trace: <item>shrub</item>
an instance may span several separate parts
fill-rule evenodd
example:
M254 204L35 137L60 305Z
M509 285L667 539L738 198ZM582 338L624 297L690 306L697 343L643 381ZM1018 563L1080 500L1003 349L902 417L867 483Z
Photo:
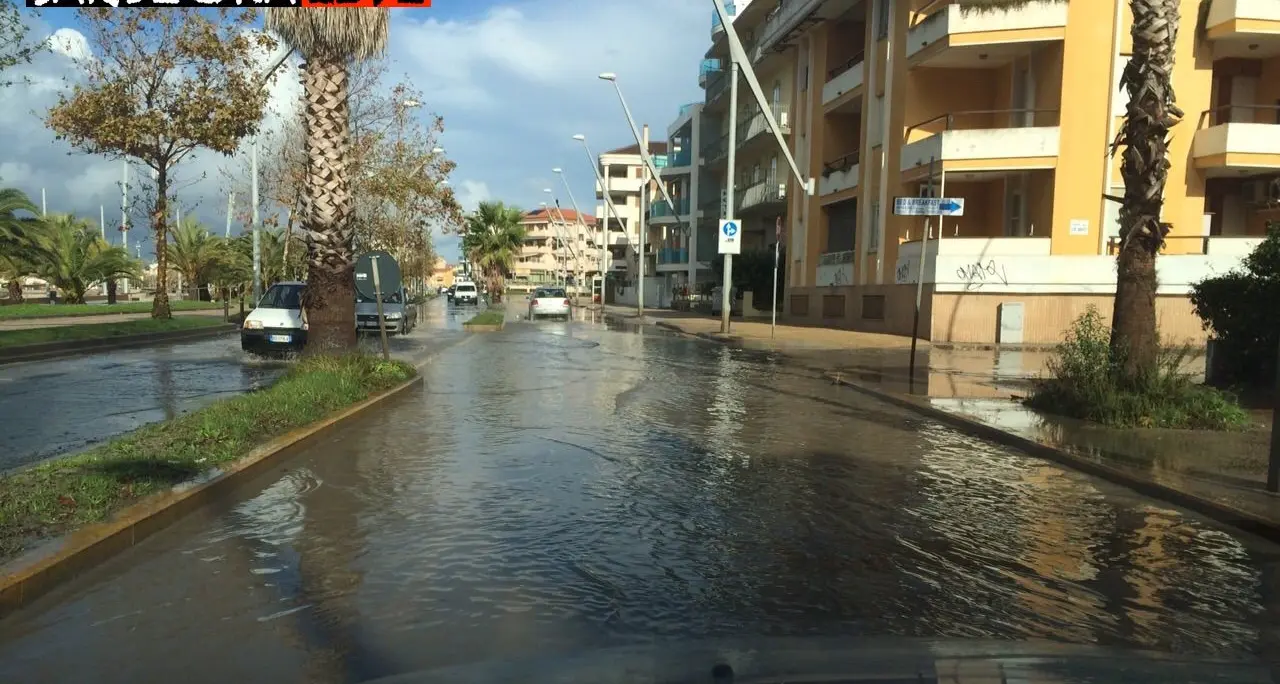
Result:
M1074 322L1048 365L1049 377L1037 381L1026 404L1035 409L1120 428L1149 427L1223 430L1244 427L1249 419L1233 397L1195 382L1180 369L1190 350L1164 350L1154 374L1135 383L1123 381L1118 370L1121 364L1110 349L1110 330L1095 307L1091 307Z
M1215 364L1224 383L1255 387L1270 387L1276 378L1277 349L1280 345L1280 317L1276 313L1276 302L1280 302L1280 224L1270 223L1266 239L1243 261L1244 268L1219 276L1208 278L1192 286L1191 300L1195 311L1215 340Z

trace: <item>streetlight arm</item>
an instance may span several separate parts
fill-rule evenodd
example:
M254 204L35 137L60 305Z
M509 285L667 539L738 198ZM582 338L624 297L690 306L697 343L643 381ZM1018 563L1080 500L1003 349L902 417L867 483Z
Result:
M733 18L728 15L722 0L712 0L716 12L725 31L732 60L740 66L740 71L749 86L764 117L791 169L797 181L805 190L806 194L812 196L817 191L814 179L805 177L801 172L781 133L778 123L751 66L751 61L741 43L733 24Z
M659 171L654 163L631 113L616 79L609 79L614 86L629 124L632 130L643 161L654 179L656 180L663 197L677 217L677 223L680 224L675 203L662 179Z
M605 182L596 159L593 155L587 143L583 140L583 146L601 189L607 207L615 220L619 223L620 227L624 228L622 219L611 199L610 195L605 186ZM608 217L604 217L604 223L602 239L607 247L608 244L608 234L609 230Z

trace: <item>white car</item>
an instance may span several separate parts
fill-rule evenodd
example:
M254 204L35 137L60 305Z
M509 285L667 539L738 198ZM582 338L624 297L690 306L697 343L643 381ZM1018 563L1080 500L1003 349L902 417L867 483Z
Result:
M473 305L478 303L478 293L475 283L463 282L455 284L453 299L453 304L471 304Z
M539 288L529 297L528 318L532 320L542 317L554 316L568 319L571 314L571 303L564 289L560 288Z
M283 282L270 286L254 309L246 316L241 329L241 350L261 355L299 351L306 345L308 329L302 318L302 298L305 284L301 282Z

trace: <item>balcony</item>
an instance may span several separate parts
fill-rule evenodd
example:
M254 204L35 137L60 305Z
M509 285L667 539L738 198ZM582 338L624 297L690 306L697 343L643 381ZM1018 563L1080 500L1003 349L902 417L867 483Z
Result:
M855 151L824 164L821 178L819 182L819 193L822 197L858 187L860 173L859 152Z
M906 54L909 64L954 68L997 68L1024 54L1036 44L1064 40L1069 4L1064 0L1041 0L1010 9L984 9L980 11L964 11L951 0L936 0L917 12L907 35Z
M779 4L767 17L761 30L758 44L761 49L767 51L779 50L794 42L808 29L827 20L837 18L857 5L857 0L781 0Z
M1203 169L1208 176L1229 175L1243 175L1275 173L1280 169L1280 107L1265 105L1231 105L1202 113L1193 144L1193 154L1197 168Z
M726 199L724 191L709 188L700 194L699 209L704 217L710 217L717 220L725 215L726 211Z
M999 160L1001 168L1019 171L1057 167L1060 135L1057 110L987 110L949 113L912 126L906 131L906 142L901 151L901 170L904 175L924 176L932 158L948 171L981 171L991 166L990 160Z
M684 197L676 198L676 211L673 211L671 206L665 201L656 201L650 205L649 221L654 223L673 222L683 216L687 216L690 212L690 204L688 196Z
M828 287L849 286L853 285L854 251L839 251L819 254L815 283L818 287Z
M762 111L758 111L750 117L738 124L736 144L740 149L752 142L759 136L769 133L770 129L766 117ZM791 134L791 129L788 108L782 105L772 105L772 113L783 135Z
M679 151L672 155L668 155L667 160L667 165L664 170L671 172L676 172L682 168L684 173L688 172L687 167L691 167L693 158L691 150L686 148Z
M722 70L710 73L706 79L705 94L705 107L709 109L719 108L718 106L723 100L723 96L727 93L729 82L728 73Z
M852 58L830 70L827 75L827 80L823 88L823 106L830 105L835 101L845 95L857 91L863 86L865 66L864 54L860 52Z
M786 184L772 177L768 177L750 184L742 191L737 202L737 208L740 213L758 209L777 208L785 202L786 196Z
M1212 0L1205 22L1206 35L1213 44L1214 59L1233 57L1255 59L1263 59L1280 55L1280 4L1272 0Z
M725 134L716 139L711 140L704 146L702 156L707 164L715 164L725 160L727 156L728 146L728 136Z
M610 176L605 179L609 187L610 193L639 193L644 184L644 180L640 178ZM598 180L596 183L596 191L597 199L603 199L604 186Z
M689 262L689 252L687 248L669 247L659 247L657 254L657 262L659 266L666 265L687 265Z

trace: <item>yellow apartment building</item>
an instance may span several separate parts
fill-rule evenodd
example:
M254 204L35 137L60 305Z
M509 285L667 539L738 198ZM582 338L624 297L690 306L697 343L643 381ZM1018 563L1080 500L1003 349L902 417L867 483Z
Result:
M921 336L942 343L1053 343L1089 304L1111 313L1119 206L1103 196L1124 194L1118 159L1107 155L1128 101L1117 85L1131 50L1128 0L1040 0L1016 9L972 12L949 0L754 0L733 22L745 42L772 67L756 67L765 91L780 85L791 147L803 172L818 180L815 196L780 190L790 174L777 174L780 200L765 187L760 216L785 210L788 248L786 312L791 319L864 330L911 334L917 279L923 277ZM1205 339L1187 297L1191 283L1231 269L1259 242L1268 221L1280 219L1280 97L1280 3L1275 0L1212 0L1199 27L1199 0L1183 0L1173 83L1186 118L1173 131L1164 219L1173 226L1159 266L1158 318L1164 335L1184 341ZM944 219L893 215L894 199L930 195L964 200L963 215ZM748 173L775 169L770 138L757 159L745 154ZM922 236L931 235L922 260Z
M525 230L525 235L520 253L516 259L509 284L513 289L524 290L542 285L561 284L567 280L571 285L585 272L588 282L599 270L599 251L595 217L585 213L579 222L577 212L569 209L544 208L525 213L520 223Z

